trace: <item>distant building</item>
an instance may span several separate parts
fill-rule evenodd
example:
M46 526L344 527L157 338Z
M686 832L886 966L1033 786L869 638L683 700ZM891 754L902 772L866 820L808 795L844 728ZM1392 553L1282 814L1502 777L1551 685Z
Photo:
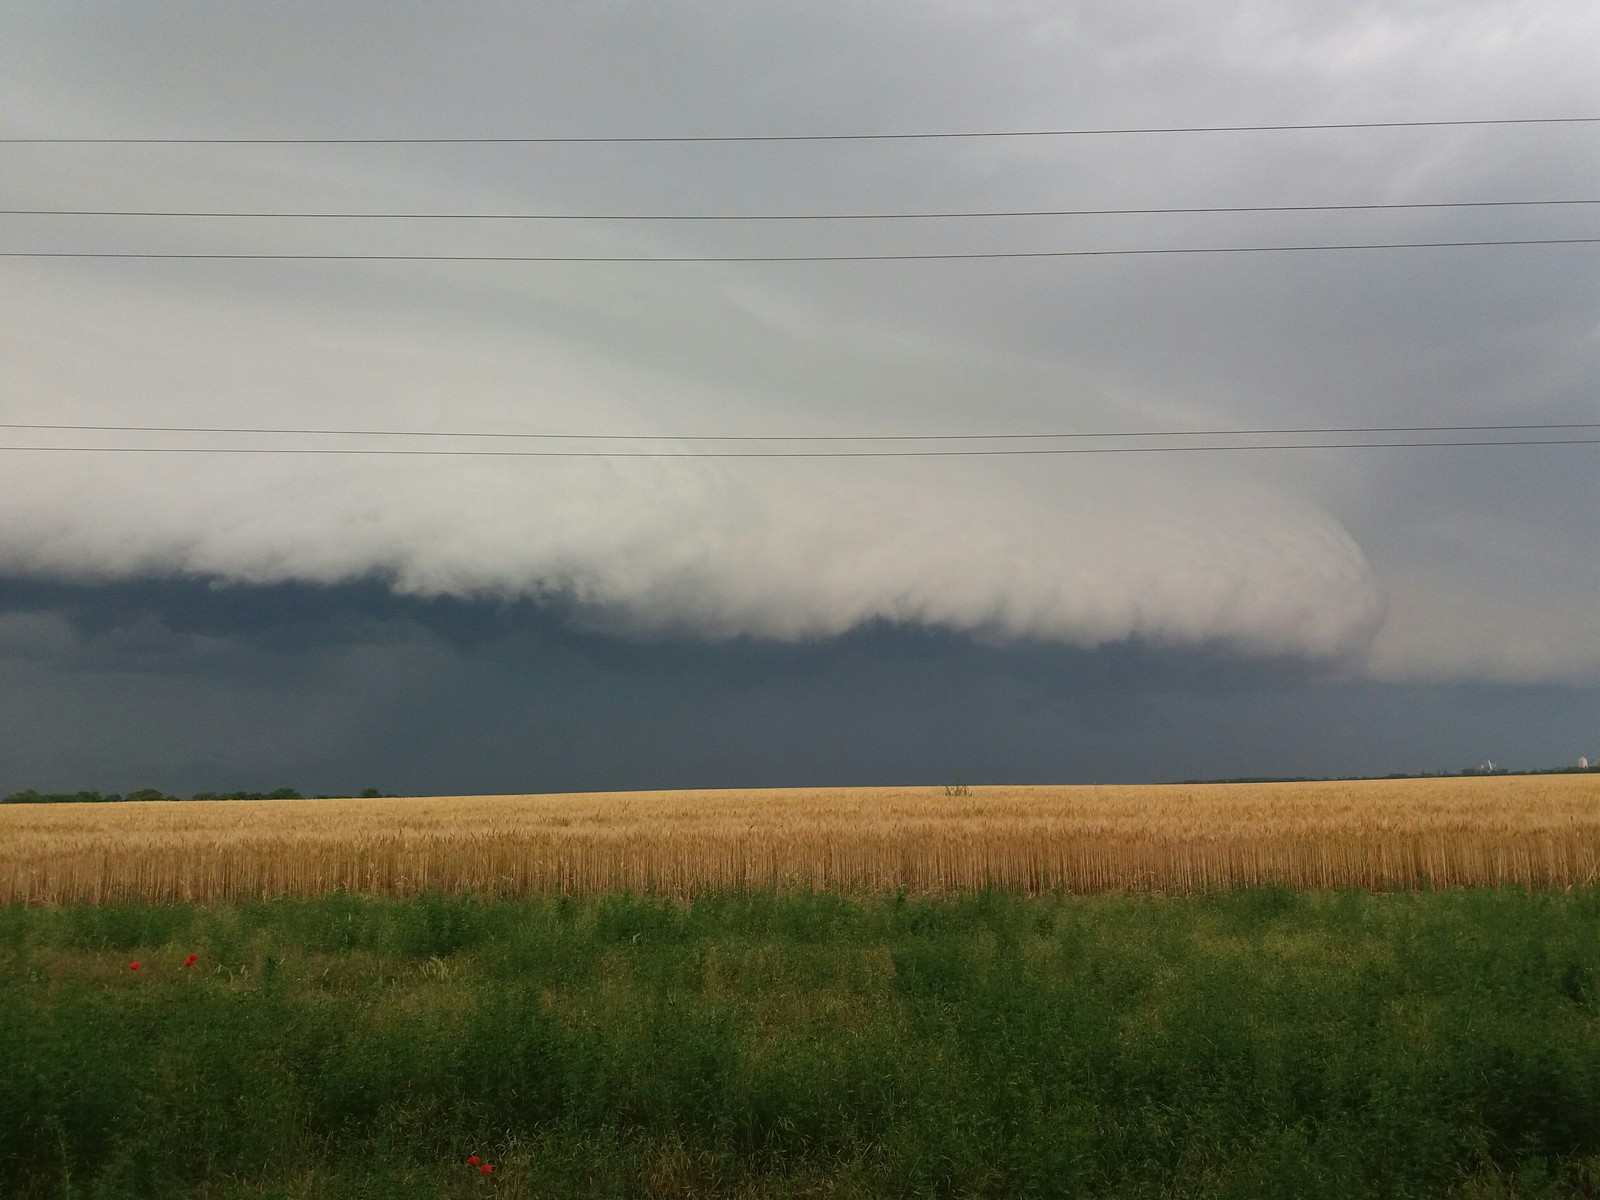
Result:
M1590 766L1589 759L1585 756L1580 756L1578 760L1578 764L1579 769L1587 770Z

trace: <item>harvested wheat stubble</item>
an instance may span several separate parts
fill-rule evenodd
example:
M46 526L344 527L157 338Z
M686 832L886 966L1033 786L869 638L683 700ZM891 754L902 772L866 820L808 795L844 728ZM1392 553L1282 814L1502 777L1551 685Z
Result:
M1300 887L1500 885L1559 886L1592 882L1600 875L1600 776L1554 776L1231 785L978 787L956 798L936 788L849 788L322 800L26 805L0 807L0 900L50 903L135 897L197 901L346 890L405 895L431 889L444 891L591 892L624 888L684 896L720 887L940 891L995 884L1027 889L1184 891L1272 881Z

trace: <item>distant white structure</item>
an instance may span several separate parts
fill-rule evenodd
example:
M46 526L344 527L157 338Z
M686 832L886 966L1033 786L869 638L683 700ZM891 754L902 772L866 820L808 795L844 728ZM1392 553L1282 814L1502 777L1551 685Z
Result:
M1589 759L1585 756L1580 756L1578 759L1578 767L1585 770L1589 769L1590 765Z
M1481 765L1480 770L1487 774L1492 774L1496 769L1492 759L1486 759L1484 763Z

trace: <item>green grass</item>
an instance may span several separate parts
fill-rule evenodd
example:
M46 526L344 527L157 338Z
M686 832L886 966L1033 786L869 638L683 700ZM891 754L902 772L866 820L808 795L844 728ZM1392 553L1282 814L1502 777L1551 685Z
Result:
M646 898L488 900L431 896L401 902L344 896L217 907L129 905L0 910L0 1195L15 1197L817 1196L1523 1197L1600 1195L1600 892L1299 893L1267 888L1192 897L1038 897L996 892L936 899L716 894L687 906ZM490 1178L464 1165L474 1152L496 1165Z

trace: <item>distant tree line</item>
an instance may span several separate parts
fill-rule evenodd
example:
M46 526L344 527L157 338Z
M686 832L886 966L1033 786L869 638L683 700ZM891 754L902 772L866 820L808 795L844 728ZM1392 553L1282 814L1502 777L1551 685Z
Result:
M1564 774L1600 773L1600 764L1592 764L1587 766L1576 765L1563 767L1535 769L1516 769L1497 766L1493 767L1484 766L1463 768L1459 774L1463 776L1541 775Z
M1587 766L1572 766L1548 768L1517 769L1498 766L1491 768L1487 766L1466 767L1457 772L1447 771L1396 772L1380 776L1255 776L1202 779L1187 779L1175 781L1175 785L1214 783L1242 784L1247 783L1294 783L1418 779L1515 775L1519 776L1600 773L1600 762L1593 762Z
M125 794L84 791L72 793L42 793L29 789L14 792L0 799L0 803L101 803L163 801L179 801L184 798L166 793L158 789L146 788ZM307 798L294 788L280 788L267 792L251 792L245 791L223 792L201 791L189 798L198 801L233 800L262 800L303 799ZM382 798L388 795L374 788L366 788L353 796L342 794L316 795L314 799L359 798Z

